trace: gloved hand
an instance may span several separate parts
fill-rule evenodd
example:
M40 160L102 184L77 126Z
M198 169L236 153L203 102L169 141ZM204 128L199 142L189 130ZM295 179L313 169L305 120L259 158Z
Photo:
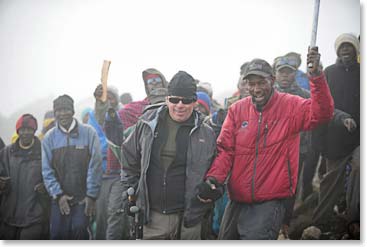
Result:
M47 193L46 189L44 185L44 183L37 183L39 184L35 185L34 190L35 191L38 193L42 194L46 194Z
M0 176L0 194L4 193L8 190L10 189L10 177L8 177Z
M205 182L203 182L197 186L198 193L197 198L202 202L207 203L215 201L220 198L223 194L223 186L219 184L215 178L213 177L208 177Z
M86 216L90 217L95 215L96 208L96 204L95 199L94 199L90 197L86 196L84 200L85 204L85 208L84 212Z
M58 203L60 211L62 215L69 215L70 213L70 207L68 201L73 199L73 197L71 196L69 196L65 194L63 195L61 195L58 199Z

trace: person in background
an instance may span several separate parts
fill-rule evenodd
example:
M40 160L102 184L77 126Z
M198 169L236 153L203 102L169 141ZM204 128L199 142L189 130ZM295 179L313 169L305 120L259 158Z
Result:
M44 186L42 179L41 168L41 145L40 141L35 135L37 128L37 120L30 114L24 114L16 121L16 131L19 137L14 144L11 144L0 151L0 194L1 198L0 211L0 239L13 240L33 240L48 239L49 205L49 198Z
M302 62L300 54L295 52L290 52L286 54L283 56L293 58L296 62L296 68L297 68L296 72L295 79L297 83L300 87L309 91L310 89L309 80L306 73L299 69ZM320 64L321 66L321 61Z
M228 109L231 105L237 101L246 97L249 96L248 86L247 81L248 80L244 79L244 72L246 69L249 63L250 62L246 62L240 66L240 76L237 85L237 93L236 93L231 97L225 99L225 109Z
M90 234L89 223L90 219L95 213L95 206L99 193L102 181L102 160L99 140L96 132L91 126L80 123L73 117L74 113L74 101L69 95L63 95L56 98L53 102L53 107L56 120L56 126L47 133L42 142L42 174L44 183L48 193L52 198L50 224L50 239L60 239L75 240L82 239L86 240L91 238Z
M198 81L197 86L197 92L202 92L206 93L210 98L211 102L210 110L211 108L211 113L213 113L224 107L214 98L213 97L213 92L212 85L208 82L204 82Z
M244 74L244 79L247 79L250 96L238 101L230 106L220 134L217 140L217 148L218 154L206 176L206 180L202 184L207 187L207 191L197 193L202 202L210 202L216 199L211 192L216 191L228 177L228 191L230 200L226 208L219 234L219 239L244 239L248 240L267 239L277 239L283 221L285 210L284 199L294 195L297 183L300 131L310 130L321 124L329 121L333 115L333 101L324 74L319 69L320 55L315 48L310 48L306 61L313 64L312 68L308 71L312 89L310 99L303 99L298 96L278 92L273 89L274 79L272 67L265 61L261 59L254 59L248 65Z
M88 107L87 107L82 111L81 116L81 120L83 124L87 124L88 123L90 114L93 110L92 108Z
M167 88L167 82L165 78L161 72L154 68L150 68L143 71L142 74L145 90L147 97L144 99L139 101L135 101L128 104L118 111L119 116L123 124L125 129L126 129L135 124L138 120L138 119L142 114L146 106L150 104L149 96L154 89L161 88Z
M104 103L102 100L103 89L101 84L98 84L94 92L95 102L95 108L89 112L88 124L92 126L95 129L99 139L101 149L103 174L100 195L96 202L96 214L95 221L96 225L95 230L95 240L105 240L106 238L108 213L108 204L110 200L114 200L114 194L110 194L113 183L119 182L121 166L119 161L108 146L104 128L104 120L108 109L112 109L117 112L120 109L118 91L116 87L112 86L107 86L107 99Z
M197 92L196 95L197 95L197 99L196 104L194 108L197 111L201 113L205 116L209 116L211 113L211 108L210 110L211 102L210 97L204 92Z
M347 220L347 226L351 238L355 239L359 239L360 231L360 127L360 65L357 60L357 56L359 52L359 41L355 35L349 33L345 33L338 36L335 41L335 50L337 57L336 63L327 67L324 72L331 91L335 104L335 108L349 115L349 117L345 117L337 124L331 123L323 128L321 137L324 143L323 154L326 159L326 173L320 184L320 193L319 204L314 213L314 221L319 223L327 219L332 213L335 205L339 208L337 213L344 214Z
M131 94L127 92L128 93L122 93L120 96L120 102L123 106L132 102L133 100L132 96Z
M53 110L49 110L51 111L47 111L44 116L43 124L41 132L38 137L42 141L46 133L55 126L55 119Z

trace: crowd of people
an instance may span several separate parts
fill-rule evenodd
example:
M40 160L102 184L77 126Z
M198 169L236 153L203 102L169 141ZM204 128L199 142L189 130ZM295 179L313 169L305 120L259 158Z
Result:
M83 110L79 121L75 116L73 97L65 94L54 99L52 110L46 113L40 136L35 135L38 128L37 119L30 113L23 114L17 121L11 144L6 146L0 137L0 239L105 240L155 239L210 240L343 239L360 239L360 83L359 38L346 32L335 40L336 62L324 70L317 47L309 48L306 61L308 66L306 73L300 70L301 56L293 51L275 58L271 66L267 61L257 58L242 64L236 92L225 100L223 105L213 98L213 89L210 83L197 80L186 71L178 71L169 82L159 70L150 67L142 72L146 95L142 100L134 101L129 93L119 94L116 87L97 85L94 92L95 106ZM330 237L331 219L338 219L341 229ZM298 219L302 214L308 218L300 223ZM315 177L320 181L317 187L314 182ZM300 224L303 231L296 230Z

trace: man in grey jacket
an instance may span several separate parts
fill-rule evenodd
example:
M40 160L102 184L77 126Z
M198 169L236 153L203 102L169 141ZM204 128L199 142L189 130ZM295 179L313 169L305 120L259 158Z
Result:
M134 131L123 144L123 155L125 160L123 168L123 180L126 187L134 187L136 192L136 204L144 216L144 222L143 239L201 239L201 223L204 216L213 205L200 202L197 197L197 186L203 182L204 175L209 168L216 152L215 135L213 130L203 122L203 117L194 110L196 99L196 85L192 76L183 71L179 71L172 79L168 86L168 94L165 105L147 111L138 122Z

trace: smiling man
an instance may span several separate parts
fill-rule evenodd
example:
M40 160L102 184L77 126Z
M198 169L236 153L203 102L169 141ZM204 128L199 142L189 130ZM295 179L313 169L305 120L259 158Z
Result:
M95 202L98 196L101 185L102 177L102 160L99 140L95 130L91 126L80 123L73 117L74 113L73 99L67 95L62 95L54 100L53 105L55 116L57 122L56 126L47 133L42 143L42 172L44 183L49 194L53 199L51 207L50 230L50 239L65 239L69 240L90 239L88 228L89 224L89 217L95 214Z
M134 131L123 144L122 150L125 160L123 167L124 176L122 178L126 187L134 187L137 192L137 205L144 214L144 224L143 239L201 239L201 221L212 205L200 202L196 196L196 186L203 181L205 173L209 168L214 157L216 148L215 141L215 135L212 129L203 122L203 116L194 110L197 98L196 93L196 84L192 76L183 71L179 71L172 79L168 86L168 94L165 105L151 110L147 110L138 122Z
M230 106L220 134L217 140L217 146L218 154L206 176L206 183L213 189L225 182L229 174L231 174L228 180L228 192L230 200L226 208L219 233L219 239L244 239L248 240L267 239L277 239L285 211L284 199L294 195L297 183L300 131L312 129L321 123L329 121L333 115L333 103L324 74L318 69L320 55L315 49L311 49L308 54L307 62L315 66L308 71L311 84L311 99L303 99L297 96L275 91L273 87L274 81L272 68L267 62L261 59L254 59L248 65L244 74L244 79L248 79L249 97L238 101Z

